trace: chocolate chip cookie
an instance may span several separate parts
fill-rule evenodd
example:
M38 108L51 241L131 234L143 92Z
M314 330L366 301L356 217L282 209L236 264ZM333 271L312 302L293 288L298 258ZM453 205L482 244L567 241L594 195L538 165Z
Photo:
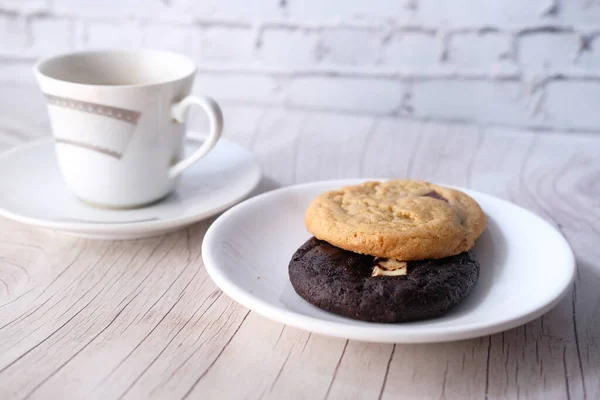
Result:
M485 228L486 222L485 216L478 204L469 196L459 191L425 182L404 180L390 180L385 182L367 182L324 193L316 198L309 206L305 215L306 228L317 238L326 241L338 247L352 252L393 259L406 260L437 259L464 253L472 247L475 241Z
M403 322L437 317L449 310L464 299L471 291L479 275L479 265L471 252L465 252L449 257L432 260L408 261L405 265L406 270L399 275L375 276L377 267L385 271L390 266L371 255L364 255L341 249L321 240L312 237L296 251L289 265L289 274L291 282L296 292L307 301L324 310L350 318L373 322ZM405 267L396 265L397 271Z

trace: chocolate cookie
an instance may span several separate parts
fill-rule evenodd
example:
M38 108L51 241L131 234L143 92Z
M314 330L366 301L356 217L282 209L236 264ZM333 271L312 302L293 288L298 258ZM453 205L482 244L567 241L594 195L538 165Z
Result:
M478 204L465 193L426 182L406 180L390 180L383 182L365 182L358 185L348 186L321 194L310 203L305 215L306 227L315 237L352 252L402 260L415 260L446 257L465 252L473 247L475 241L485 228L486 224L485 216Z
M313 237L300 247L293 256L289 266L290 280L296 292L307 301L320 308L333 313L355 319L373 322L402 322L425 319L440 316L463 300L471 291L479 275L479 265L470 250L454 256L438 259L411 261L407 263L407 276L372 276L375 257L346 251Z

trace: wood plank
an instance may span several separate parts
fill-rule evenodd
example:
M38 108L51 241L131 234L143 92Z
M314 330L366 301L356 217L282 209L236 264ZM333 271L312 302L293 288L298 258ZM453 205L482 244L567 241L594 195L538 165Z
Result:
M554 309L542 317L522 327L492 336L490 349L489 396L539 398L583 398L591 394L585 390L584 383L588 374L596 381L598 372L597 367L588 372L579 363L578 337L576 333L573 301L577 294L573 291ZM489 156L478 158L474 165L482 174L473 182L474 186L501 197L507 198L539 214L561 229L571 242L582 243L582 238L572 241L571 236L580 230L569 232L560 221L560 210L556 207L568 205L577 200L576 195L564 196L559 203L550 189L556 187L556 180L571 168L574 159L596 156L595 161L583 162L599 167L598 153L590 149L599 148L600 142L596 138L534 134L510 130L490 130L483 135L482 154ZM574 245L578 257L585 256L591 249L578 248ZM586 355L594 357L597 365L600 360L597 353L587 351ZM598 301L597 297L590 302L586 300L586 308ZM579 275L584 271L579 262ZM574 174L581 178L583 170ZM572 224L572 217L563 223ZM486 180L488 176L493 176L493 181ZM580 236L591 237L587 232ZM575 288L580 283L579 276ZM582 145L590 150L583 150ZM584 321L577 319L578 324Z

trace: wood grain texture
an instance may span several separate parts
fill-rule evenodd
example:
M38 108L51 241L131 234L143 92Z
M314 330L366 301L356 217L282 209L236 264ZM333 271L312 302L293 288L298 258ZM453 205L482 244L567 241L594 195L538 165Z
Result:
M151 398L344 399L453 398L600 399L600 137L483 128L283 109L235 106L226 109L226 136L253 150L259 158L266 176L260 190L320 179L363 177L405 177L466 186L508 199L539 214L561 230L575 250L579 269L573 289L555 309L527 325L499 334L461 342L421 345L370 344L325 337L277 324L247 310L222 294L207 276L202 263L200 244L211 219L162 237L122 242L102 242L75 238L0 219L0 399L118 399ZM0 149L7 149L30 137L0 132Z

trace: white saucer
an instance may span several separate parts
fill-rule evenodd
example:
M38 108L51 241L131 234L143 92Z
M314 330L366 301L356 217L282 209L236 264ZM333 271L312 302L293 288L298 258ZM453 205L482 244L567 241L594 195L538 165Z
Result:
M163 234L217 214L243 199L258 185L261 175L260 168L252 153L223 138L207 156L184 172L176 191L161 202L140 209L124 210L110 210L94 208L79 201L66 188L59 173L54 151L54 143L50 138L15 147L0 156L0 215L21 222L45 228L49 228L84 237L103 239L132 239ZM202 135L196 134L187 141L186 152L192 152L202 139Z
M304 226L304 212L310 201L319 193L364 180L339 180L305 184L272 191L248 200L227 211L212 224L205 237L202 250L205 266L211 277L224 292L243 305L271 319L302 329L326 335L373 342L415 343L452 341L491 334L521 325L541 315L551 309L567 291L574 277L575 263L573 254L565 239L548 223L532 213L509 202L475 191L459 188L473 197L481 206L488 217L488 228L478 240L474 250L481 266L480 278L470 296L462 303L444 316L436 319L400 324L371 323L344 318L318 309L298 296L289 283L288 264L292 255L310 236Z

